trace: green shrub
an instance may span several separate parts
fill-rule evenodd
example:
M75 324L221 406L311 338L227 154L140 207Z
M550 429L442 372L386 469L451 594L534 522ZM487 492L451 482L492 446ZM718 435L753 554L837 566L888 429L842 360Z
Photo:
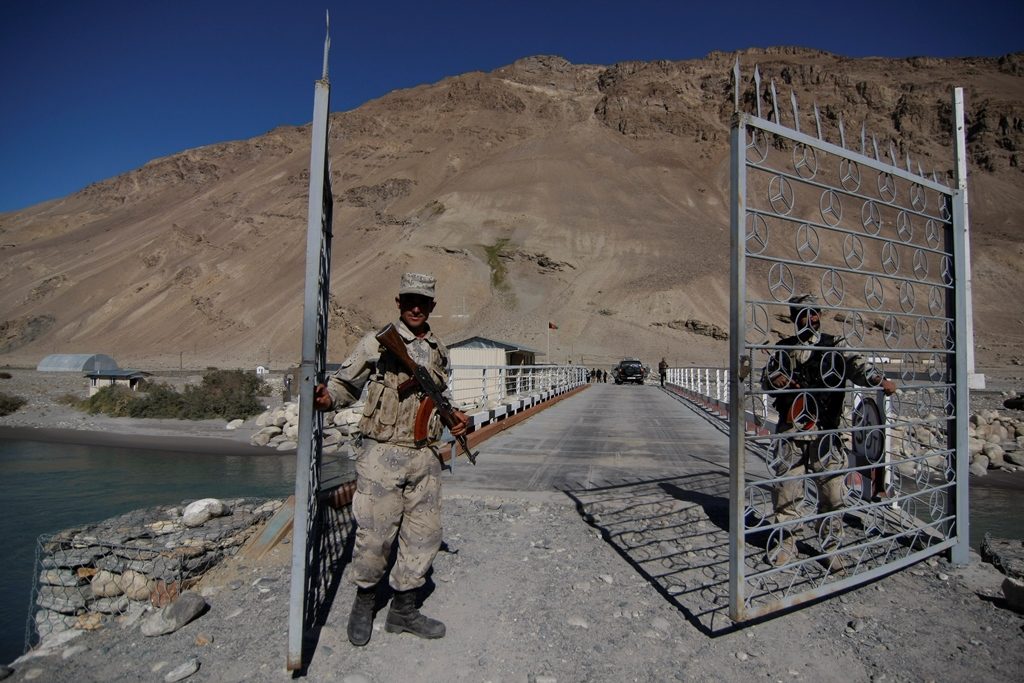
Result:
M181 393L166 383L146 383L146 391L134 391L122 386L105 387L88 399L77 403L78 407L93 414L101 413L115 417L178 419L242 419L262 412L262 406L255 397L269 392L269 387L255 375L238 370L214 370L205 374L199 386L187 385Z
M91 414L104 414L114 417L125 417L130 416L132 404L137 400L136 394L125 386L111 385L102 388L80 404L83 409Z
M25 404L26 400L20 397L0 392L0 416L5 416L15 412Z
M57 403L77 408L80 408L83 401L80 397L72 393L65 393L55 399Z

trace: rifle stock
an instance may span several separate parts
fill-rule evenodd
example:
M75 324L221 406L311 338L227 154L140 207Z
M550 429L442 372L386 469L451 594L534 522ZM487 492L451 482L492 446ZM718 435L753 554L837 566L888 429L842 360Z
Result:
M421 392L425 395L417 414L414 429L414 435L417 441L427 436L427 424L431 413L435 408L441 421L449 430L460 423L455 414L455 409L443 393L447 387L438 385L427 369L417 364L408 353L405 342L393 324L389 324L375 336L382 346L395 355L406 370L415 380ZM466 434L455 437L471 463L475 465L477 454L470 449Z

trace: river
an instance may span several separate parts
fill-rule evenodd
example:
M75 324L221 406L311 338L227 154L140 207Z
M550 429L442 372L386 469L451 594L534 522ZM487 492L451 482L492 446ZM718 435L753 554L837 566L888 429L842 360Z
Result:
M22 654L37 536L85 523L98 521L138 508L177 503L191 498L286 497L294 491L295 454L279 455L269 450L267 455L223 455L0 439L0 480L3 484L3 514L0 518L0 535L6 543L4 567L0 575L0 663L8 663Z
M0 663L10 662L22 653L37 539L39 535L90 522L95 522L135 509L207 497L286 497L294 491L295 454L279 455L269 451L267 455L224 455L0 439L0 479L3 483L3 514L0 518L0 537L5 538L7 559L0 577ZM1010 474L998 473L986 478L983 485L971 485L971 546L977 549L986 530L998 536L1024 539L1024 515L1016 478L1024 479L1024 473Z

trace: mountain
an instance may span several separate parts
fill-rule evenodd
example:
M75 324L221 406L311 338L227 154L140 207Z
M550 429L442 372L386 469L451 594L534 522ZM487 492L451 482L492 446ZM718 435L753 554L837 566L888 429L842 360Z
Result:
M710 54L699 60L576 65L556 56L533 56L488 73L473 72L390 94L330 118L331 175L335 196L330 355L338 360L363 332L394 318L397 281L404 270L428 271L440 277L433 326L449 341L477 334L524 344L585 365L608 365L623 356L714 364L726 363L729 298L729 123L733 108L731 69L738 55L746 78L757 64L765 80L774 79L786 99L792 88L805 111L816 101L827 125L842 117L852 131L863 121L884 147L891 141L952 183L952 87L966 88L970 207L978 365L996 367L1019 362L1024 319L1024 239L1015 216L1024 196L1024 52L997 58L854 59L797 47ZM310 127L280 127L258 137L186 150L50 202L0 216L0 364L33 365L48 353L109 353L125 367L156 368L295 364L300 354Z

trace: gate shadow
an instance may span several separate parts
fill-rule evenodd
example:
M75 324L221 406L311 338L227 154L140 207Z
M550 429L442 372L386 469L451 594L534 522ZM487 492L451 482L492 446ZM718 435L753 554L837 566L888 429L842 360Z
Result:
M720 471L708 471L675 477L560 488L574 503L583 520L601 533L603 539L667 600L678 607L690 622L708 636L717 637L749 625L735 623L728 617L729 589L729 475ZM750 554L763 554L767 536L754 535L747 538L747 549Z

